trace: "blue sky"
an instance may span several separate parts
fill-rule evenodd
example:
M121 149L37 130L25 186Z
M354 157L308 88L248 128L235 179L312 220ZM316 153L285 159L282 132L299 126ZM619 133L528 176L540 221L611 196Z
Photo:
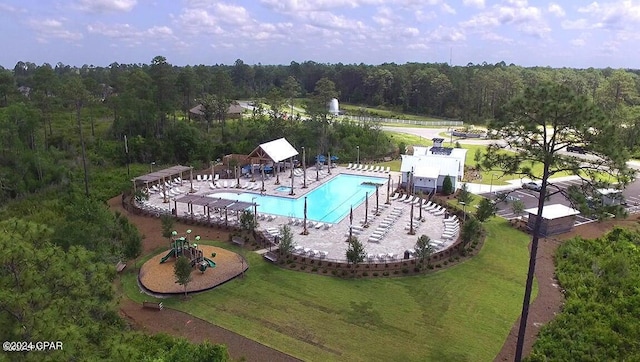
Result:
M249 64L286 64L310 60L322 63L362 63L369 64L419 62L450 62L454 65L506 62L524 66L640 68L640 0L581 1L469 0L194 0L0 0L0 65L10 69L19 61L105 66L111 63L149 63L155 55L164 55L171 64L232 64L238 58Z

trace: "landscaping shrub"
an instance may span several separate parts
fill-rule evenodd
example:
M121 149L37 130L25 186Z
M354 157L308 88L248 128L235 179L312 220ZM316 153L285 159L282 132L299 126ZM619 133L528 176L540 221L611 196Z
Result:
M368 275L368 271L367 273L366 271L362 273L362 276L367 277Z
M379 273L377 272L373 272L372 276L373 275L375 277L379 276Z
M409 269L407 268L403 268L402 271L402 273L407 274L409 273ZM417 268L414 269L417 271L419 271L419 269Z
M319 268L315 267L311 269L312 272L316 272L319 270L317 269Z
M296 266L296 264L294 263L292 263L288 266L291 268L295 268Z

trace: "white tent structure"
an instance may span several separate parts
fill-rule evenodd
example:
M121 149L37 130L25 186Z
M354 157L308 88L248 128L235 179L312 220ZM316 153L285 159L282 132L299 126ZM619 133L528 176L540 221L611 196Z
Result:
M249 154L248 158L252 160L259 160L255 163L265 163L270 162L277 163L298 155L298 151L284 138L280 138L266 143L261 144Z

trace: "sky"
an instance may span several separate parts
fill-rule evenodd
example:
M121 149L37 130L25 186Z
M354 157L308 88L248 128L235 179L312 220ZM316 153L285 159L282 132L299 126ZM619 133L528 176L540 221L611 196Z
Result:
M289 64L293 62L315 61L319 63L370 64L420 62L459 65L506 62L527 67L536 66L583 68L640 68L640 0L579 1L472 0L137 0L0 0L0 65L12 69L18 61L55 64L107 66L112 63L150 63L154 56L162 55L173 65L222 64L232 65L238 58L247 64Z

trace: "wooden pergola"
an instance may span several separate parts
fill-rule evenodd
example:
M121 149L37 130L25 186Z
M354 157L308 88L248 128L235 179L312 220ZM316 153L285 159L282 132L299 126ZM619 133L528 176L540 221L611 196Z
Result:
M275 167L276 179L276 185L280 185L279 178L279 163L288 159L292 169L293 167L293 157L299 154L297 150L284 138L280 138L266 143L261 144L252 151L248 156L252 165L255 164L262 164L273 163ZM292 179L292 186L291 191L293 194L293 176Z
M193 205L203 206L203 213L207 214L207 219L211 220L211 211L217 209L225 211L225 223L228 224L228 216L227 211L236 211L236 212L244 210L252 206L256 207L256 204L242 201L225 199L219 198L215 199L204 195L186 195L174 200L174 207L177 211L177 202L186 203L188 208L187 213L193 217L194 213Z
M166 195L166 182L177 176L180 177L181 183L184 181L183 176L183 172L189 171L190 191L193 192L193 167L187 166L178 165L160 170L136 177L132 179L134 192L134 194L137 190L138 185L144 185L144 187L148 189L150 184L159 183L163 189L164 201L167 202Z

